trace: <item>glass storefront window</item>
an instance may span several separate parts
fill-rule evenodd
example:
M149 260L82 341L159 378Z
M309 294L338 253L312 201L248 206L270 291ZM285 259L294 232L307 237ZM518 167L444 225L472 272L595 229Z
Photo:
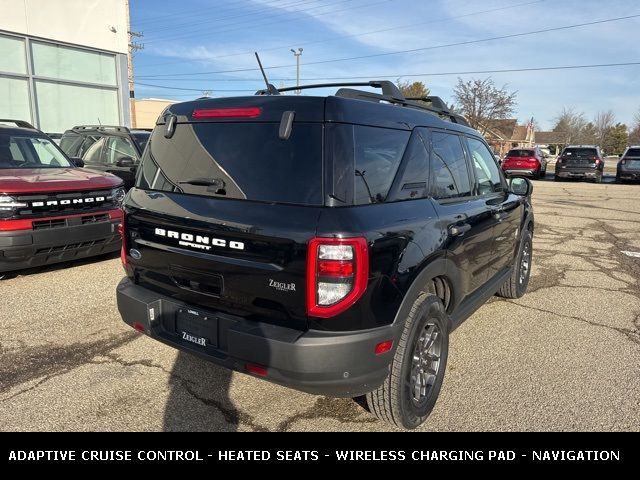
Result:
M85 86L68 85L36 80L36 101L39 114L40 127L44 132L61 133L75 125L90 124L96 124L119 125L119 117L118 94L116 89L107 89Z
M25 79L20 79L4 77L0 77L0 118L6 118L25 121L32 122L30 110L30 105L28 81Z
M24 40L17 38L4 36L0 36L0 72L16 73L21 74L27 74L25 51Z
M112 86L116 86L116 64L114 55L98 52L93 52L65 46L31 41L34 75L72 81L93 83Z

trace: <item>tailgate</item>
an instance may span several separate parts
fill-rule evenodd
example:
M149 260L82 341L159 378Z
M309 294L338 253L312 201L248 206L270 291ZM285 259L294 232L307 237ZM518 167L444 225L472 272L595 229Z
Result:
M307 243L314 234L320 208L299 206L255 203L238 200L197 197L133 189L128 200L127 217L128 251L137 250L135 258L128 256L128 262L139 284L193 306L301 329L306 328L305 280Z

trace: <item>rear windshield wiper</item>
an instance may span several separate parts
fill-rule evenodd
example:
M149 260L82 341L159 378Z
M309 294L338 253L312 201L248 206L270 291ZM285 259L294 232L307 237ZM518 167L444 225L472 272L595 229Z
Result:
M212 191L218 195L226 195L226 191L225 188L226 184L224 180L220 178L214 178L199 177L195 178L178 181L179 184L188 184L196 186L201 186L208 187L206 191Z
M198 177L196 178L182 180L177 183L182 184L188 184L198 186L205 186L209 187L210 186L217 187L221 188L225 186L225 182L220 178L214 178Z

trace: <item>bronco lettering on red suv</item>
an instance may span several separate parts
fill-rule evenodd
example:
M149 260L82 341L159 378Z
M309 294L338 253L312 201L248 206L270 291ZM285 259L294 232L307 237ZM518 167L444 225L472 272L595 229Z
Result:
M383 420L408 429L422 424L434 406L445 374L449 333L496 292L511 299L525 294L531 269L533 218L530 181L521 177L506 179L481 135L436 97L407 100L391 82L377 81L362 84L383 89L381 94L342 88L329 97L279 95L273 87L252 97L205 99L171 105L159 119L143 157L137 181L124 200L123 261L127 276L117 287L118 308L125 322L159 341L199 355L219 365L311 393L351 397L365 395L371 412Z

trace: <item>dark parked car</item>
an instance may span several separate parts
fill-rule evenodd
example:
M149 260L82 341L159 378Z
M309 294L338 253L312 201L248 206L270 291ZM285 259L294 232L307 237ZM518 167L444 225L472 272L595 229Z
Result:
M502 170L509 176L515 175L532 177L538 179L546 175L547 167L547 158L538 147L532 147L530 148L514 148L509 151L501 165Z
M17 120L0 120L0 277L8 272L117 251L120 247L120 236L117 231L123 215L120 206L124 193L121 179L107 173L96 172L82 168L82 159L69 159L49 137L26 122Z
M150 131L144 130L134 130L121 126L88 126L77 126L65 132L60 141L60 146L68 156L82 158L88 168L107 172L119 176L124 182L126 189L132 188L138 164L147 141L150 135Z
M590 179L597 183L601 183L605 164L604 158L599 146L593 145L572 145L564 148L556 163L555 172L555 181L571 178Z
M621 156L617 166L616 179L619 183L632 180L640 180L640 146L629 146Z
M526 178L505 179L483 137L435 96L422 99L428 106L405 98L392 82L380 81L360 84L383 89L381 94L342 88L333 96L284 96L272 87L256 96L199 100L170 105L154 130L144 154L136 184L125 200L122 259L127 275L117 287L118 308L126 324L162 342L196 354L225 367L308 392L332 396L355 397L364 395L374 416L407 429L419 426L433 409L444 378L450 332L495 294L514 299L525 294L531 270L534 221L530 195L533 186Z

